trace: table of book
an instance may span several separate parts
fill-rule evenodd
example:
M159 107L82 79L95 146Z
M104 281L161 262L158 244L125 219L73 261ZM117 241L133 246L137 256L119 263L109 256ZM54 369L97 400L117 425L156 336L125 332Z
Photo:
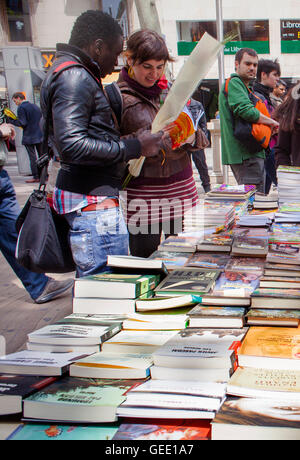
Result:
M279 195L259 196L251 186L236 187L220 186L207 195L204 204L186 219L183 234L165 240L148 260L117 256L107 258L111 273L75 280L72 315L28 335L27 350L0 359L0 414L20 406L22 413L0 416L0 439L25 439L200 440L207 439L300 439L300 217L300 205L286 194L300 173L300 169L282 167L279 171ZM38 386L27 388L18 401L4 399L10 385L7 379L9 374L17 374L17 385L24 386L29 363L32 367L28 373L38 380ZM92 394L92 386L99 403L86 402L86 393ZM76 387L76 402L70 402L66 395ZM58 393L64 402L51 406Z

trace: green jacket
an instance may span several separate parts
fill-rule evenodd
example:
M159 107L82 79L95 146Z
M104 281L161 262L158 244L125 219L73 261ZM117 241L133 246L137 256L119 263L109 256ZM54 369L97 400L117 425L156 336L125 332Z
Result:
M257 122L260 116L260 112L254 107L249 98L247 88L239 76L235 73L231 75L231 79L228 86L228 98L224 95L225 82L219 96L219 107L221 131L222 161L224 165L236 164L240 164L244 161L254 156L256 157L265 158L265 152L263 149L261 152L254 154L249 153L246 147L235 138L233 134L232 117L232 113L236 116L240 117L249 122Z

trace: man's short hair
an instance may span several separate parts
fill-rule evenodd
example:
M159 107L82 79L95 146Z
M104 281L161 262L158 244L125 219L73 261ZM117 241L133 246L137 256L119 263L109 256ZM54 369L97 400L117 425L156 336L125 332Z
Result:
M78 48L83 49L87 47L98 39L101 39L107 43L113 43L117 36L123 36L123 31L117 21L108 14L98 10L88 10L80 15L76 20L72 29L69 44L73 46L77 46Z
M280 65L277 60L261 59L260 59L258 63L257 76L257 80L261 82L261 78L262 72L266 73L268 76L272 71L276 71L279 77L281 74L281 70Z
M239 65L242 60L245 53L253 57L258 57L257 53L254 49L250 48L242 48L236 53L235 57L235 61L239 63Z
M12 97L13 99L18 98L22 100L25 100L26 99L23 93L19 92L15 92L17 93L14 93Z
M287 85L285 81L284 83L284 81L280 79L276 84L276 87L283 86L286 88L287 88Z

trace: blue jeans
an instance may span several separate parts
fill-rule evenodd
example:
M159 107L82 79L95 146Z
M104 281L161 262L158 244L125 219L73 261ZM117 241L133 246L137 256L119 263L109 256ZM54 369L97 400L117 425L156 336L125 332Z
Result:
M77 271L77 277L81 277L108 271L106 264L108 255L128 255L129 249L129 237L122 213L121 209L119 207L88 212L77 211L64 215L70 226L70 244Z
M16 220L20 212L20 208L17 201L14 188L9 176L5 170L0 171L0 249L3 255L32 298L37 299L43 291L49 279L46 275L34 273L29 271L18 264L15 258L15 252L17 240L17 235L15 227Z

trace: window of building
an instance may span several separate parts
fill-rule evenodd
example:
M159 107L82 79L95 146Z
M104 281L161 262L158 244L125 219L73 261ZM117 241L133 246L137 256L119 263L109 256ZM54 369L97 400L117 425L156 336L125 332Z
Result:
M5 5L4 7L8 25L8 42L31 42L32 40L28 0L5 0Z
M269 53L269 20L240 20L232 21L226 20L224 23L224 36L230 35L234 35L234 39L225 47L225 54L234 54L237 50L237 48L246 47L252 47L259 53ZM201 39L205 32L209 33L213 37L217 38L217 30L216 21L208 21L190 22L187 21L183 22L179 22L178 24L179 46L182 41L182 51L184 51L184 43L189 44L186 49L190 48L192 50L197 42ZM182 55L187 53L178 53Z

